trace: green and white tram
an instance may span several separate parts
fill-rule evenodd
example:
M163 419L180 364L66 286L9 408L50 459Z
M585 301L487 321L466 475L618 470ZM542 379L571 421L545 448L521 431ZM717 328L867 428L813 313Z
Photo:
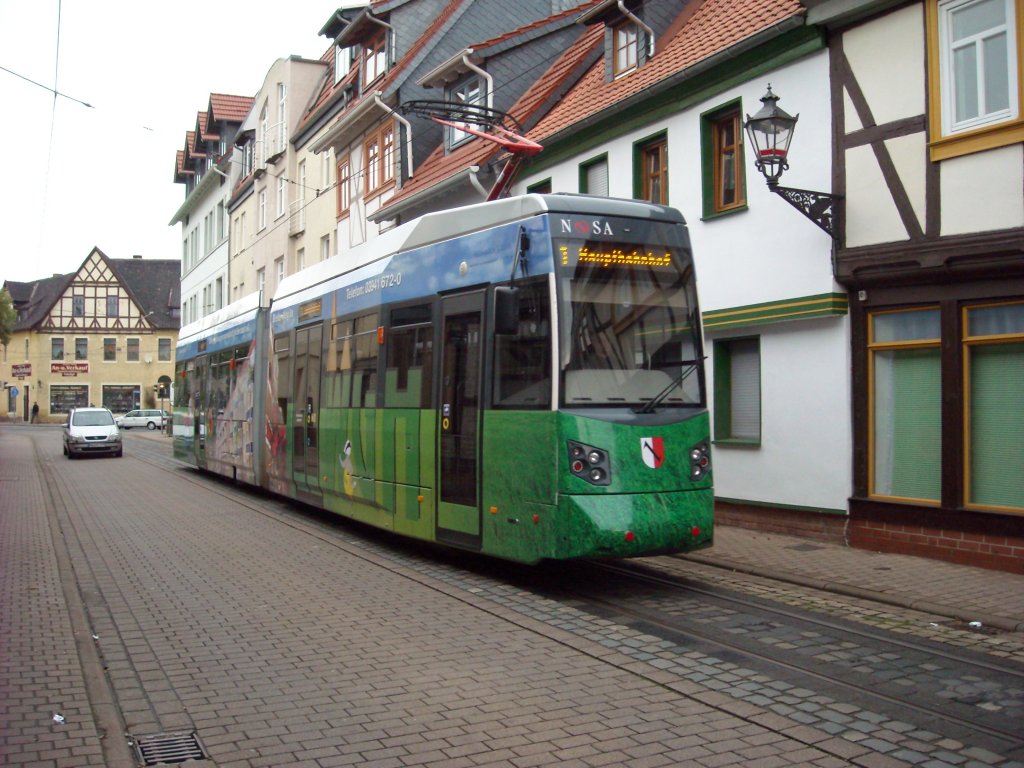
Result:
M342 255L286 278L266 308L249 298L182 329L177 352L175 453L196 466L408 536L523 562L583 557L622 557L691 550L711 545L713 496L700 317L688 231L676 210L635 201L571 195L526 195L422 216Z

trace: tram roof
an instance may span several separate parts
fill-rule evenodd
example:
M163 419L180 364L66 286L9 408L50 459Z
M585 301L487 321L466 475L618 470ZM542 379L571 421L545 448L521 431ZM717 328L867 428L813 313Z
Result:
M374 239L358 245L344 255L340 254L284 278L273 297L275 303L345 273L392 255L545 213L562 213L593 216L625 216L674 222L685 224L682 214L675 209L634 200L573 194L528 194L429 213L385 232Z
M240 322L260 308L262 293L258 291L247 295L216 311L182 327L178 335L178 343L186 342L193 337L207 335L209 329L227 327L234 321Z

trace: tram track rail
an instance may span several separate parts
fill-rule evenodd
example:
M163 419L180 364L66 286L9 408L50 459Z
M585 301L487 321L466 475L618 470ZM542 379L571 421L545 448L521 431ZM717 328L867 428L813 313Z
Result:
M478 604L489 599L489 589L467 585L486 579L523 596L523 590L577 611L582 638L599 625L668 643L667 656L698 656L709 660L672 668L680 675L733 696L744 684L757 691L748 701L785 717L802 713L805 717L795 721L846 738L868 736L853 733L866 717L885 733L889 722L907 726L894 747L931 740L934 744L961 745L955 760L965 761L974 749L983 751L990 766L1015 765L1024 760L1024 721L983 706L975 716L969 704L935 697L942 685L933 683L930 696L921 696L918 683L913 694L902 695L889 680L882 686L837 673L842 664L818 661L809 664L790 648L760 648L748 639L756 635L756 627L845 638L871 650L872 657L888 654L898 661L909 655L927 659L936 675L957 673L959 679L1001 685L1014 713L1013 689L1021 689L1019 706L1024 707L1024 665L990 659L977 652L946 648L936 641L920 641L849 621L780 606L765 598L746 596L691 576L654 573L639 561L559 563L557 569L522 566L448 552L428 545L429 555L424 557L422 543L396 539L357 524L340 526L338 518L286 500L268 499L220 477L195 472L187 464L168 457L166 450L132 452L135 457L166 470L180 472L188 481L366 559L409 574L409 568L453 586L452 595ZM743 643L720 622L696 623L683 599L733 612L757 614ZM716 685L713 660L729 676L736 679L738 670L750 667L750 674L736 684ZM671 611L640 605L653 591L660 600L677 603ZM772 687L763 680L780 681L771 699L761 695ZM395 555L402 561L389 567L385 562ZM650 663L650 652L642 651L636 655ZM616 649L632 653L627 641ZM693 675L694 664L705 670ZM795 704L796 690L804 700Z
M848 691L865 700L873 700L919 715L921 721L938 720L960 727L967 732L984 734L1003 743L1003 747L1011 753L1024 753L1024 726L1019 719L1014 719L1016 726L992 726L991 716L986 719L965 717L952 713L947 705L921 703L912 699L883 692L875 685L855 682L847 675L825 673L806 664L796 664L781 657L785 654L758 651L753 643L732 641L730 633L701 628L690 621L668 620L657 611L636 608L634 594L625 600L596 595L591 592L574 592L578 597L609 612L618 618L641 623L647 632L652 626L670 634L691 638L738 654L759 664L780 668L823 683L830 688ZM916 641L869 628L775 606L766 601L737 596L720 589L703 587L674 578L653 574L634 564L588 563L587 568L615 576L619 583L626 579L643 586L677 590L741 610L785 620L803 631L840 634L847 638L855 637L880 649L894 649L947 662L949 667L957 667L962 678L984 677L1001 680L1008 689L1016 686L1024 694L1024 666L993 661L974 654L944 649L937 644Z

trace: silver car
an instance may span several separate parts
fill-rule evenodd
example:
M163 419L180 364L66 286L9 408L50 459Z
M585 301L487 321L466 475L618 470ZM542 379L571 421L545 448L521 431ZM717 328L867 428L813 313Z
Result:
M71 409L63 428L63 452L70 460L87 454L111 455L119 458L123 452L121 434L112 414L107 408L88 407Z
M133 427L145 427L150 430L163 429L168 416L165 412L158 409L138 409L127 412L122 416L114 417L118 426L123 429L129 429Z

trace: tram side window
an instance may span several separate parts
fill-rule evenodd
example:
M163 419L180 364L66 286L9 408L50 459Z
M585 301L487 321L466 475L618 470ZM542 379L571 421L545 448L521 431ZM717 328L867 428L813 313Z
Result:
M377 328L379 315L375 312L348 320L341 321L335 325L335 364L343 376L342 403L349 407L376 407L376 401L378 350Z
M430 407L431 399L433 327L430 323L431 309L429 304L392 311L391 326L388 332L385 372L384 404L389 407L420 408Z
M187 408L190 402L191 382L191 377L186 375L186 369L184 364L176 366L176 383L173 389L174 400L172 405L177 408Z
M511 335L495 336L493 404L495 408L534 409L545 409L551 406L551 370L550 305L548 284L545 280L529 284L520 284L519 319L518 333Z
M221 415L227 403L229 389L231 385L232 364L232 351L224 351L212 356L211 367L211 390L209 394L209 407L213 409L217 415Z

